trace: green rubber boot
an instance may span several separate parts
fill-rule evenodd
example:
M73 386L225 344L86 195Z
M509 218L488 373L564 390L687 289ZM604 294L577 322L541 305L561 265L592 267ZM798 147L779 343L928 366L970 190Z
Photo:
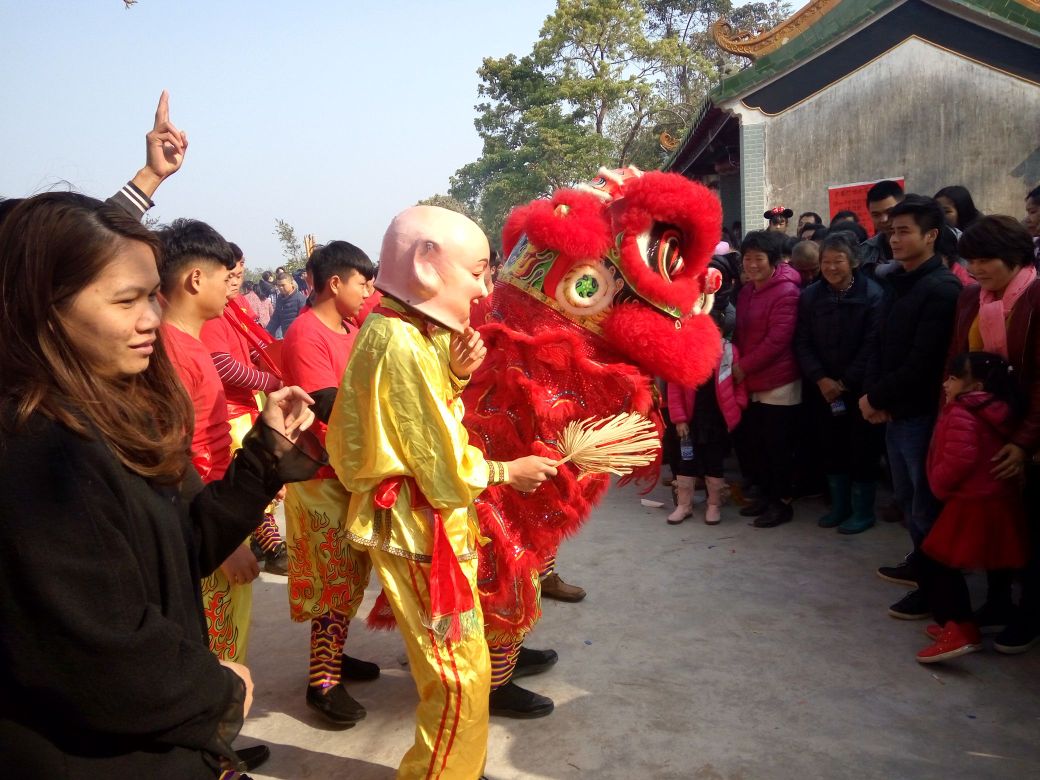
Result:
M838 528L839 533L848 535L860 533L867 530L875 524L874 510L876 489L876 482L854 482L851 489L852 516L840 524Z
M831 510L817 521L820 528L830 528L837 527L851 517L852 511L850 500L850 492L851 480L849 475L844 474L836 475L830 473L827 477L831 501Z

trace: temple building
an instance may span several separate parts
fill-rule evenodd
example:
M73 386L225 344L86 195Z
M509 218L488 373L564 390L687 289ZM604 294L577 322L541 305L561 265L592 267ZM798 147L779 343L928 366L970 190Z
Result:
M863 184L886 178L904 178L906 190L931 195L945 185L966 185L982 212L1021 215L1025 193L1040 182L1040 0L814 0L774 29L759 34L734 30L722 19L711 30L722 49L750 59L753 64L725 78L710 94L664 168L701 181L717 182L727 225L740 220L744 231L763 228L765 209L782 204L795 212L816 211L827 222L840 203L862 199Z

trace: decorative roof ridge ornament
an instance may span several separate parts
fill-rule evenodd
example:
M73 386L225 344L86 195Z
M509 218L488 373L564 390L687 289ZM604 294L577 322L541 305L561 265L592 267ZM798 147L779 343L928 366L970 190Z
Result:
M721 18L715 21L710 28L714 39L718 46L728 52L754 61L774 51L809 28L827 13L839 4L840 0L814 0L772 29L762 32L747 30L735 30L727 19Z

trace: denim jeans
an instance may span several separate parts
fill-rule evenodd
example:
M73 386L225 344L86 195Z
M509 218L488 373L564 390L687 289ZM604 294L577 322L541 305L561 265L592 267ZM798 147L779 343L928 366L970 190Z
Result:
M888 422L886 433L886 444L896 502L901 507L908 522L915 551L919 548L930 530L940 511L941 505L932 493L927 481L926 470L927 453L935 421L934 416L919 416Z

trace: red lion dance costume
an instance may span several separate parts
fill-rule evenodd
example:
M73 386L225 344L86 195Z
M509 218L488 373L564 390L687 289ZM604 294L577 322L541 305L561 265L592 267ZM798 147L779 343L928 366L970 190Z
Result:
M537 200L512 211L503 231L503 250L508 256L495 286L490 315L480 328L489 355L465 391L466 424L473 442L492 460L507 461L532 453L559 457L555 439L570 421L634 411L653 418L661 428L652 377L695 387L709 377L720 355L720 334L708 314L719 279L706 268L721 231L721 206L710 190L675 173L600 170L600 177L582 188L559 190L549 200ZM570 463L560 468L559 475L528 495L502 487L489 488L476 503L482 532L491 542L482 548L478 579L493 667L493 688L508 684L522 641L540 616L538 576L563 539L576 533L609 487L608 475L581 475ZM626 477L650 486L657 478L659 461Z

